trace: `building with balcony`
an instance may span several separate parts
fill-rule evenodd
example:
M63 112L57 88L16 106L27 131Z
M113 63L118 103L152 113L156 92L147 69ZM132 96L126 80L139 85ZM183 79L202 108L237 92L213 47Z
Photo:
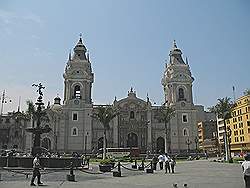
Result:
M230 137L229 141L232 154L233 155L237 155L241 153L243 153L250 152L250 95L244 95L236 100L234 104L234 106L232 110L232 116L230 119L226 120L228 136Z

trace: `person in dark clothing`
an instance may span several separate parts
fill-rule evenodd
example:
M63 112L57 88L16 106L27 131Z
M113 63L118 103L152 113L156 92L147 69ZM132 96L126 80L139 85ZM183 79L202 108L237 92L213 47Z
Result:
M157 166L158 160L157 156L154 155L152 159L152 169L155 170L156 170Z
M165 162L165 173L169 172L170 173L171 172L170 167L170 158L168 157L166 157Z
M174 170L176 163L175 158L171 158L173 159L170 159L170 165L172 173L176 172Z
M34 186L36 186L34 182L34 181L37 176L37 184L39 185L43 185L43 183L41 181L41 175L40 170L41 166L40 163L39 154L36 154L36 156L33 161L33 175L31 180L31 184L29 185Z

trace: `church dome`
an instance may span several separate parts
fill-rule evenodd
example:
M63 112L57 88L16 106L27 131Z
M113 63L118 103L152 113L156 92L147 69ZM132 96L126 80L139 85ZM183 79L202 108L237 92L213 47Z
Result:
M54 98L54 103L51 107L52 110L57 111L62 109L62 105L60 104L61 98L58 96Z

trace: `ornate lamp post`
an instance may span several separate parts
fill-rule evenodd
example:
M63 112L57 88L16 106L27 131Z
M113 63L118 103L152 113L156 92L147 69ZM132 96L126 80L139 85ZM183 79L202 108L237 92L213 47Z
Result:
M34 128L27 128L26 130L27 132L31 132L34 136L34 140L32 150L32 154L34 157L37 153L41 153L42 152L41 147L41 134L50 132L51 130L51 129L47 124L45 127L41 127L41 119L42 113L41 115L42 110L42 106L45 104L41 101L43 100L42 98L43 96L42 89L46 89L45 88L41 83L37 84L33 84L32 86L38 87L37 93L38 91L39 95L39 96L36 103L35 103L37 106L36 114L37 122L37 126Z
M188 155L190 151L190 144L192 143L190 139L189 140L189 136L187 140L186 141L187 147L187 151Z

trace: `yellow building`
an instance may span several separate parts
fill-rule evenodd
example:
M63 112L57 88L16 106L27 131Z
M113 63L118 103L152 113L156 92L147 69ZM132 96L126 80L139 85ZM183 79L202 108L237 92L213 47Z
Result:
M232 155L237 155L241 153L243 153L250 152L250 95L245 95L236 100L236 101L232 111L232 118L226 121L227 125L227 129L228 133L230 137L231 145L230 143ZM229 132L231 132L231 137L229 133ZM229 127L231 131L229 131Z

